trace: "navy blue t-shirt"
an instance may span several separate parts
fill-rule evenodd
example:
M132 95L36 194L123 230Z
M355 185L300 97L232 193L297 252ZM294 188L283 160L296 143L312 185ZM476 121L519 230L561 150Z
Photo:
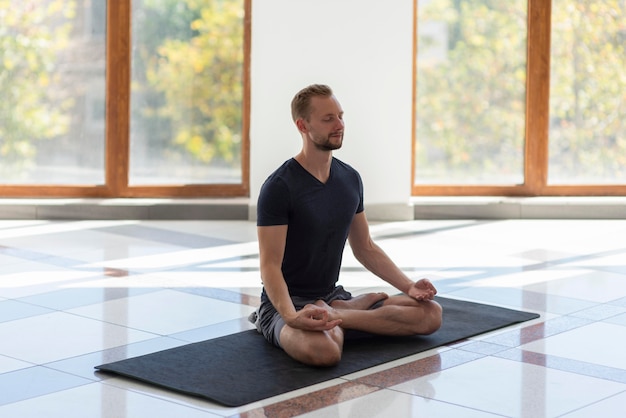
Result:
M302 167L295 159L291 158L269 176L261 188L257 208L257 226L288 225L285 251L282 266L282 271L291 296L298 296L316 298L330 293L334 288L339 276L343 252L354 215L363 211L363 186L359 173L348 165L335 158L332 159L330 176L326 183L321 182ZM265 291L262 298L266 298Z

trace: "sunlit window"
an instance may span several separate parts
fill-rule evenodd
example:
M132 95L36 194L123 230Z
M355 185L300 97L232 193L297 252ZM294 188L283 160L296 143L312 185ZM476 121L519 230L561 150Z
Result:
M176 1L134 0L132 9L133 51L132 60L130 185L169 184L241 183L242 179L241 160L242 145L244 34L244 13L243 0L182 0Z
M106 8L101 1L94 9L92 2L84 0L43 0L37 1L0 0L0 90L2 97L0 101L0 178L2 184L51 184L55 185L76 184L104 184L104 144L105 132L103 103L105 96L105 36L89 36L93 25L103 30L106 19Z
M552 16L550 102L549 165L549 182L553 184L601 184L626 183L626 3L618 0L553 0Z
M460 2L445 0L419 0L418 5L417 31L416 118L415 173L414 184L456 184L460 185L493 184L523 184L525 113L527 2L522 0L506 1L473 0Z

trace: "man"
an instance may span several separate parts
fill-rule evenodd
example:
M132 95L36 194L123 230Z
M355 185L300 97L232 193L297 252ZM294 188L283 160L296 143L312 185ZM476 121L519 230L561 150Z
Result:
M295 157L288 160L267 179L260 192L257 217L261 277L264 285L259 309L252 319L266 339L300 362L317 366L330 366L340 362L346 330L354 330L383 335L398 336L433 333L441 326L442 307L433 300L437 290L426 278L413 283L371 239L363 205L363 188L360 176L353 168L332 156L332 151L341 147L344 133L343 110L330 88L324 85L312 85L298 92L292 102L292 116L303 142L302 149ZM384 293L370 293L354 297L341 286L337 286L343 251L347 239L356 259L370 271L398 289L403 294L390 296Z

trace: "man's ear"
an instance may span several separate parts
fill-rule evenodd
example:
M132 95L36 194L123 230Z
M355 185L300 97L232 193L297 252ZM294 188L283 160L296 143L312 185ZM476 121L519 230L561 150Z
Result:
M307 129L305 122L302 118L300 118L295 121L295 122L298 129L301 133L306 133Z

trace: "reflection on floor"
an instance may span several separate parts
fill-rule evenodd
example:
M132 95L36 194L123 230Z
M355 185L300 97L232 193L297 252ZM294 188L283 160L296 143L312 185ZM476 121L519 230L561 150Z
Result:
M626 393L626 220L537 220L491 221L455 220L372 224L372 235L406 273L415 278L428 277L437 285L440 295L541 313L541 318L240 408L228 408L121 378L95 373L92 366L252 328L245 319L259 302L258 248L254 223L242 221L0 221L0 417L257 417L261 416L352 417L473 417L506 416L541 417L623 417ZM390 289L365 270L346 251L341 283L354 293Z

